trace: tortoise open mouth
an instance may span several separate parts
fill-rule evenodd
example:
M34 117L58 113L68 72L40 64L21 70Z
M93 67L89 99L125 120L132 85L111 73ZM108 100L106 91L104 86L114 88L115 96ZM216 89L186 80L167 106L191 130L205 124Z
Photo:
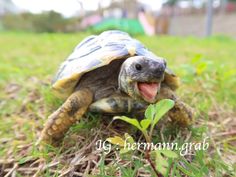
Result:
M156 97L160 89L160 82L137 82L137 88L141 97L146 101L150 103L154 103L156 101Z

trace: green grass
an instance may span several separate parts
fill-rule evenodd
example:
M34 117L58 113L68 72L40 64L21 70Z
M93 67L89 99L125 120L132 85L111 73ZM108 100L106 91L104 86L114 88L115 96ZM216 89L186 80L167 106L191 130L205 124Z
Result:
M105 132L101 131L108 124L104 124L105 120L97 115L88 115L79 124L74 126L68 134L60 148L50 148L45 151L38 151L34 145L48 115L63 102L53 96L50 89L50 82L60 64L70 53L73 49L87 34L48 34L18 33L2 32L0 36L0 155L0 168L7 171L0 171L0 175L5 174L17 164L16 173L20 176L25 174L19 168L37 168L42 176L39 165L45 165L43 176L59 176L54 170L57 170L59 174L73 167L75 171L80 172L83 163L88 163L87 159L75 165L70 165L82 148L89 145L95 136L104 138L108 137L110 128ZM236 114L236 54L235 50L236 40L224 37L215 37L203 39L189 37L185 38L162 36L153 37L140 36L136 37L143 42L154 53L167 59L169 67L181 77L182 85L178 91L178 95L196 110L196 121L187 133L174 128L166 127L162 133L166 139L174 134L185 134L181 137L175 136L175 141L181 144L185 141L186 136L191 135L190 141L201 141L204 137L209 136L210 149L206 152L198 152L190 162L186 162L187 157L181 160L185 165L180 167L178 163L174 163L173 168L178 173L198 174L197 176L221 176L225 175L234 176L236 152L235 145L236 135L235 130L236 124L235 120ZM127 166L114 162L113 166L106 165L108 162L101 159L98 170L106 175L109 170L111 176L116 174L115 166L119 168L123 176L131 176L144 166L145 162L136 160L139 156L138 153L136 158ZM82 154L90 158L93 151ZM160 139L160 134L158 130L156 141ZM153 174L149 167L143 168ZM35 165L29 166L34 161ZM37 173L37 169L31 173ZM38 158L42 161L37 162ZM81 141L77 140L82 137ZM48 165L52 165L49 169Z

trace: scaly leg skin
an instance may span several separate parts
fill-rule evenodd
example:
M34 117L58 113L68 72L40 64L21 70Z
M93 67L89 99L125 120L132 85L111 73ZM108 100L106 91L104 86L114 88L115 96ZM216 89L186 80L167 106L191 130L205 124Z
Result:
M167 85L166 87L165 85L161 87L160 95L160 99L171 99L176 102L175 103L174 107L168 112L168 115L172 120L180 125L185 127L191 124L194 120L194 113L193 109L182 101L176 95L173 90L171 90Z
M92 102L93 95L89 89L84 89L76 91L75 91L65 102L60 108L50 115L46 123L42 132L41 131L41 136L38 142L42 141L48 144L52 144L53 145L63 138L65 133L66 133L71 126L79 119L83 116L89 106Z
M89 111L94 112L104 113L113 114L123 114L139 112L143 112L147 106L147 105L138 101L135 101L131 98L127 96L119 95L113 95L106 98L101 99L97 101L90 105L89 110Z

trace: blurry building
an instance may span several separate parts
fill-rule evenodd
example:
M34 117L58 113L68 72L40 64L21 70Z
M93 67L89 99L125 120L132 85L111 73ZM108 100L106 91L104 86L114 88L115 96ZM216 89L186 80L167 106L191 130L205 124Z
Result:
M0 0L0 16L6 13L16 13L20 11L11 0Z

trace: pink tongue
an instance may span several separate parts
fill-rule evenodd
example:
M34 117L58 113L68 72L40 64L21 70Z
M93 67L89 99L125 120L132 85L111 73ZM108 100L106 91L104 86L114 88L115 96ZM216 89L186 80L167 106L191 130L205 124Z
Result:
M140 82L139 84L138 82L138 87L141 94L145 99L152 102L153 101L154 101L158 90L159 84L160 83L145 83Z

